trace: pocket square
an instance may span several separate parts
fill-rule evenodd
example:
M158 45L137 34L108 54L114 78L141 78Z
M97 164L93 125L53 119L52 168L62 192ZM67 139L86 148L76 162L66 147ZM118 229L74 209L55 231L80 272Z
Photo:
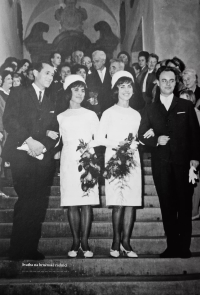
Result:
M50 113L54 113L56 111L50 111Z
M187 112L177 112L177 114L182 114Z

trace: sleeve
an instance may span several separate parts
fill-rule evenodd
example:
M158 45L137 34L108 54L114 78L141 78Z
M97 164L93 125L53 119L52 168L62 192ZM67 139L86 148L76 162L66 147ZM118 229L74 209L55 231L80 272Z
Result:
M188 114L189 116L189 127L190 133L189 131L190 141L190 159L200 161L200 129L196 113L193 106L191 102L191 104L189 104L189 110Z
M110 116L108 111L105 111L102 116L100 122L98 131L96 140L98 141L99 145L101 145L112 148L116 148L118 146L119 142L117 141L111 140L107 138L107 134L108 126L110 126L111 122L110 120Z
M143 110L142 115L142 117L138 133L138 138L141 144L144 144L149 146L156 147L158 142L158 136L156 136L156 133L154 137L144 138L143 134L144 135L150 128L152 128L151 122L149 116L149 108L147 107Z
M89 144L89 148L93 148L99 145L98 141L96 139L99 126L99 120L95 112L92 112L92 117L91 124L93 139Z

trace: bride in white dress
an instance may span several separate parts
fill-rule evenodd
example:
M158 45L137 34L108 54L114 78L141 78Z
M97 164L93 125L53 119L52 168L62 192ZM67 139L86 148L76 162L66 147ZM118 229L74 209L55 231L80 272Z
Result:
M105 184L106 204L113 207L112 213L113 231L113 241L110 253L111 257L119 257L119 250L123 251L129 257L137 257L137 254L131 249L130 240L136 213L135 206L142 206L141 173L141 168L139 154L137 149L134 154L134 159L138 166L130 169L130 173L126 177L126 186L121 190L118 185L119 179L112 180L106 179ZM126 139L130 133L136 138L141 118L140 114L129 106L129 101L133 93L133 77L128 71L119 71L114 74L112 78L112 86L114 95L116 99L116 104L104 112L100 121L100 125L97 137L98 144L106 146L105 161L105 166L108 161L115 153L113 149ZM131 144L137 148L137 144L135 141Z
M69 257L76 257L79 249L81 249L85 257L92 257L93 254L88 245L88 241L92 220L92 209L91 205L99 205L99 199L98 186L96 185L85 194L81 187L80 177L83 172L78 171L79 162L81 154L80 151L76 151L81 139L86 143L89 143L89 148L96 146L94 139L98 130L99 122L97 115L93 112L82 107L81 108L81 103L84 99L85 95L86 85L84 79L79 75L71 75L66 77L64 85L66 99L69 99L69 108L64 112L58 115L57 118L59 123L60 135L62 136L63 146L61 154L60 180L61 192L61 206L68 206L68 218L73 238L73 244L68 254Z

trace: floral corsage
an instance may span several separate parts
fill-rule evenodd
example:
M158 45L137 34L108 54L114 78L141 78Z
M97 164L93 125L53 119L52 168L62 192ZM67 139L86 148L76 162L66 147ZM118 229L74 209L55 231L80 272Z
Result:
M98 179L100 175L100 167L99 160L96 154L93 149L89 149L88 144L83 141L84 140L79 140L80 142L77 148L77 152L79 149L81 153L81 156L79 161L78 170L79 172L83 171L80 178L81 183L81 187L84 192L86 192L87 193L83 196L88 195L89 191L98 183Z
M123 189L126 185L126 178L130 173L132 168L136 167L137 163L134 158L134 154L137 149L138 143L130 132L129 135L123 142L119 143L118 147L114 149L115 153L110 159L107 163L107 164L104 171L103 176L106 179L111 179L110 182L115 181L113 180L117 179L121 189Z

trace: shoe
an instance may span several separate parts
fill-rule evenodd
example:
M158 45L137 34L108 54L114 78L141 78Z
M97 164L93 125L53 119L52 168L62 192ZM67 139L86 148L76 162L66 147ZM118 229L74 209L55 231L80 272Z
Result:
M115 257L113 258L118 258L120 254L121 253L117 250L110 249L110 256Z
M127 257L132 258L137 258L138 256L135 252L131 250L132 251L129 251L125 250L125 249L121 243L120 246L120 251L125 255L127 255Z
M168 247L164 252L160 254L160 258L176 258L180 257L178 253L179 252L173 249L170 250Z
M191 258L192 255L190 250L185 250L187 251L181 251L180 256L180 258L186 259L187 258Z
M192 216L192 220L195 220L200 218L200 217L199 213L198 215Z
M77 251L73 250L72 250L68 252L68 256L71 258L73 258L77 257L78 249Z
M80 247L81 252L82 251L85 258L92 258L94 254L93 253L93 252L89 250L85 251L84 252L81 246Z

